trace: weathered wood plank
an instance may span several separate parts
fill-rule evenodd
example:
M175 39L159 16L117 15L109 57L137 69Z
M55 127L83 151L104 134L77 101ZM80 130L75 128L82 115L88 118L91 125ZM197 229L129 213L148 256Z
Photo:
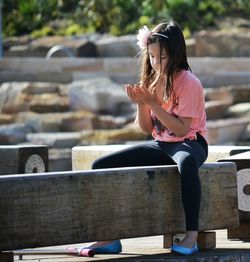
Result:
M47 146L39 145L11 145L7 146L0 146L0 175L17 174L31 173L44 172L48 172L48 150Z
M157 167L148 167L109 169L76 172L62 172L20 175L8 175L0 177L0 250L10 250L24 248L86 242L111 239L158 235L184 231L185 227L183 210L181 202L180 187L180 181L177 166L159 166ZM202 200L200 222L200 230L220 229L238 225L238 215L236 177L236 168L234 163L211 163L203 165L200 169L200 175L202 187Z
M227 230L228 239L248 240L250 239L250 222L242 221L240 221L240 225L236 227L231 228Z

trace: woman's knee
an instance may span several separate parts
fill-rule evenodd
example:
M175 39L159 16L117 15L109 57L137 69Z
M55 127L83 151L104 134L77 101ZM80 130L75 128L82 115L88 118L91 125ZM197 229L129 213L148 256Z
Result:
M186 173L195 173L197 172L199 167L196 158L192 155L188 155L184 157L180 160L180 161L178 165L179 171L181 174Z

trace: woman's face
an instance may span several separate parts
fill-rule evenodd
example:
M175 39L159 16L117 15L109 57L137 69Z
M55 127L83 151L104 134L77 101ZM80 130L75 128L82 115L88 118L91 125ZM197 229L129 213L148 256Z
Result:
M164 72L167 66L169 58L168 59L168 55L165 49L163 47L161 51L159 43L156 42L156 43L149 44L148 49L149 56L151 65L154 70L157 74L160 74Z

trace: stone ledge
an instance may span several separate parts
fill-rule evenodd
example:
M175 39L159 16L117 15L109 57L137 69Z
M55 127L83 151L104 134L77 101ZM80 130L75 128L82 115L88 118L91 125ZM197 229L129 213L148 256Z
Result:
M117 145L107 145L85 146L76 146L72 148L72 170L86 170L91 169L91 165L94 160L105 155L116 152L116 151L128 148L128 147L132 145L126 144L121 144ZM250 150L250 146L215 146L211 145L209 148L209 152L207 162L214 162L220 159L225 157ZM142 142L144 141L139 141Z
M73 80L74 74L78 80L80 77L80 73L86 74L91 74L98 75L98 71L103 75L119 80L120 76L125 78L126 83L130 75L133 82L135 80L135 76L139 75L138 58L129 58L126 57L122 58L53 58L49 60L42 58L4 58L0 60L1 82L12 81L18 80L33 81L69 82ZM188 60L193 71L196 75L200 77L205 87L210 85L213 86L236 84L246 84L250 83L250 58L246 57L247 58L229 57L231 58L190 57ZM21 76L25 74L25 78Z

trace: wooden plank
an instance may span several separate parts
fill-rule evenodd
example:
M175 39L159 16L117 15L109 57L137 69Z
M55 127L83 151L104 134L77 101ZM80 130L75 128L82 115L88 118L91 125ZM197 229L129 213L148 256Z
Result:
M163 235L163 248L171 248L173 244L173 234L167 234Z
M89 242L96 240L103 240L167 234L177 232L183 232L185 228L185 220L181 202L180 181L177 166L158 166L154 167L122 168L86 171L64 172L18 175L12 175L0 176L0 250L9 250L34 247ZM203 165L200 169L200 174L202 189L202 199L200 219L200 230L220 229L238 225L238 215L236 177L236 168L234 163L210 163Z
M31 173L44 172L48 172L48 150L47 146L39 145L12 145L8 146L0 146L0 175L17 174Z
M228 239L232 239L249 240L250 238L250 222L241 221L239 226L231 228L230 227L227 231L228 235Z
M200 232L198 238L197 243L198 241L198 245L200 249L211 249L216 247L216 233L215 231L209 232Z

